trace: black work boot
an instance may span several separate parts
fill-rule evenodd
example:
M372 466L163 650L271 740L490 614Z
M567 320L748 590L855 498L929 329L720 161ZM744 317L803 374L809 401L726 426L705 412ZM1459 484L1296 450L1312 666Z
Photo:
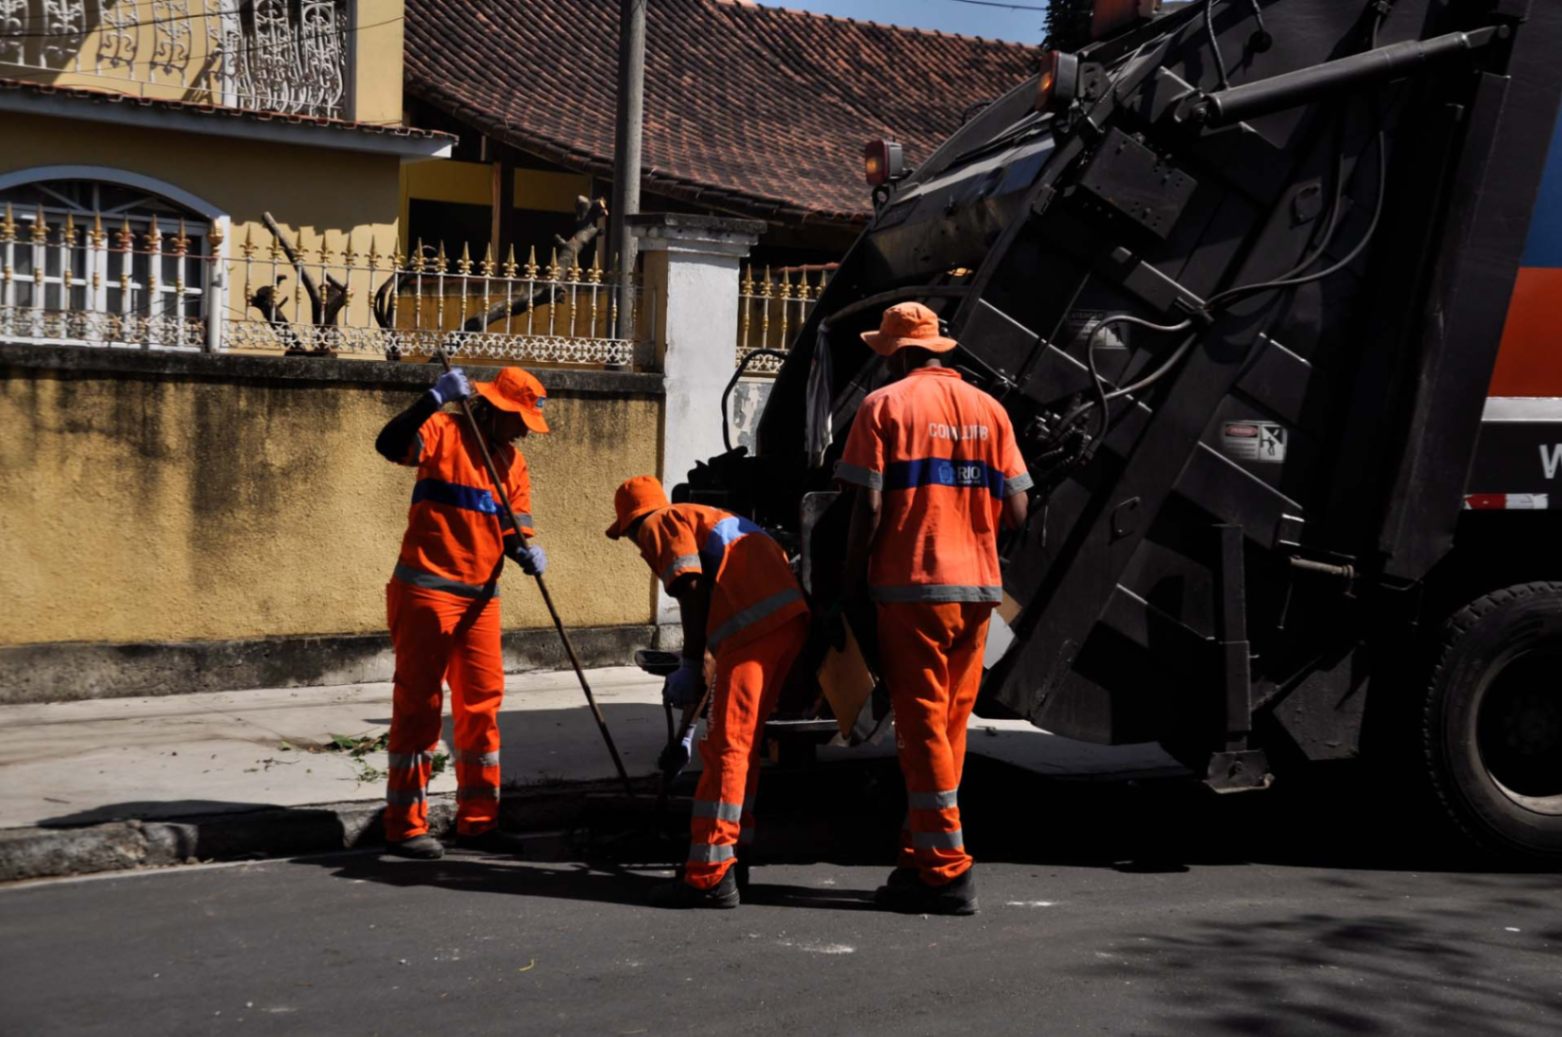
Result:
M750 865L739 859L728 872L734 876L736 887L740 895L747 893L750 882Z
M415 859L431 860L443 857L445 852L443 844L436 838L428 834L422 834L404 840L387 842L386 849L389 854Z
M455 843L458 848L498 854L522 855L526 845L525 837L518 833L506 832L496 827L480 833L470 834L456 834Z
M945 885L929 886L918 879L911 883L897 883L893 880L875 891L875 904L899 913L966 916L976 914L979 908L973 867Z
M884 885L888 887L900 888L914 885L920 882L919 872L917 868L909 866L896 866L887 878Z
M706 890L698 889L677 878L660 884L653 889L650 896L652 906L674 909L700 908L728 909L737 907L741 903L735 866L728 869L716 886Z

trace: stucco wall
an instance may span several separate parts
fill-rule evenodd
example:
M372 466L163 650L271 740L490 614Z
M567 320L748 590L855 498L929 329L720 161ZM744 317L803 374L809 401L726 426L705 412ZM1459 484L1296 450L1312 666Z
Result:
M90 351L0 347L0 527L1 646L62 642L152 642L367 633L384 630L384 588L403 531L413 473L383 461L371 447L377 430L431 380L428 366L306 359L98 354ZM540 371L550 390L551 435L522 441L533 472L539 540L550 553L549 586L567 624L584 627L650 623L653 597L649 576L634 550L604 539L614 487L625 475L657 470L660 398L655 376ZM511 572L504 582L505 627L547 627L548 618L531 583Z

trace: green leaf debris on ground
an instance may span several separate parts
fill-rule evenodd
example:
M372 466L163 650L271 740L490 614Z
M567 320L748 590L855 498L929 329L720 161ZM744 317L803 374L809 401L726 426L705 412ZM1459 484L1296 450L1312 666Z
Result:
M372 752L386 751L388 747L388 731L355 735L329 733L327 742L310 744L301 740L281 740L278 747L280 751L302 751L312 753L344 753L353 760L356 770L355 777L359 783L370 783L385 780L387 772L369 764L365 757ZM443 762L449 758L443 754L436 754L435 759L434 773L438 775L443 769Z

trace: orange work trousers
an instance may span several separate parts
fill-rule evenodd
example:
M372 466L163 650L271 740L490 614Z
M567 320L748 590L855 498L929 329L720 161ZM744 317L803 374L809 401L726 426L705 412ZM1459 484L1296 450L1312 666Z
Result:
M898 865L917 868L923 882L934 886L948 883L972 867L972 858L965 851L957 797L966 751L966 726L979 690L991 603L896 603L878 603L877 612L881 674L888 688L895 719L897 751L908 794L907 822L903 830Z
M691 824L691 844L683 880L698 889L709 889L717 885L734 863L738 846L752 843L755 833L753 807L758 778L763 725L773 710L792 663L803 648L808 629L808 616L803 614L752 641L730 649L722 645L715 655L716 671L706 733L698 745L703 767L696 789Z
M395 653L392 720L388 740L389 760L384 824L387 841L403 840L427 833L427 789L432 773L433 751L440 741L443 684L447 679L451 690L457 793L457 831L465 836L479 834L497 826L500 780L498 715L504 686L500 638L500 618L498 597L475 600L448 593L417 588L393 579L387 586L388 621Z

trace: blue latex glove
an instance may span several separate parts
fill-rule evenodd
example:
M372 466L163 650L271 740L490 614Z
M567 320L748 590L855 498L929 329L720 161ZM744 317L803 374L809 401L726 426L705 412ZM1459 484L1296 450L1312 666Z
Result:
M472 392L469 380L462 369L458 367L453 367L438 378L430 391L439 404L461 401L471 396Z
M677 670L666 678L663 690L663 700L676 708L687 709L698 702L704 690L703 668L702 661L684 658Z
M510 553L510 557L515 561L526 575L535 576L542 575L547 566L547 559L544 550L539 546L535 545L523 546L518 546Z

